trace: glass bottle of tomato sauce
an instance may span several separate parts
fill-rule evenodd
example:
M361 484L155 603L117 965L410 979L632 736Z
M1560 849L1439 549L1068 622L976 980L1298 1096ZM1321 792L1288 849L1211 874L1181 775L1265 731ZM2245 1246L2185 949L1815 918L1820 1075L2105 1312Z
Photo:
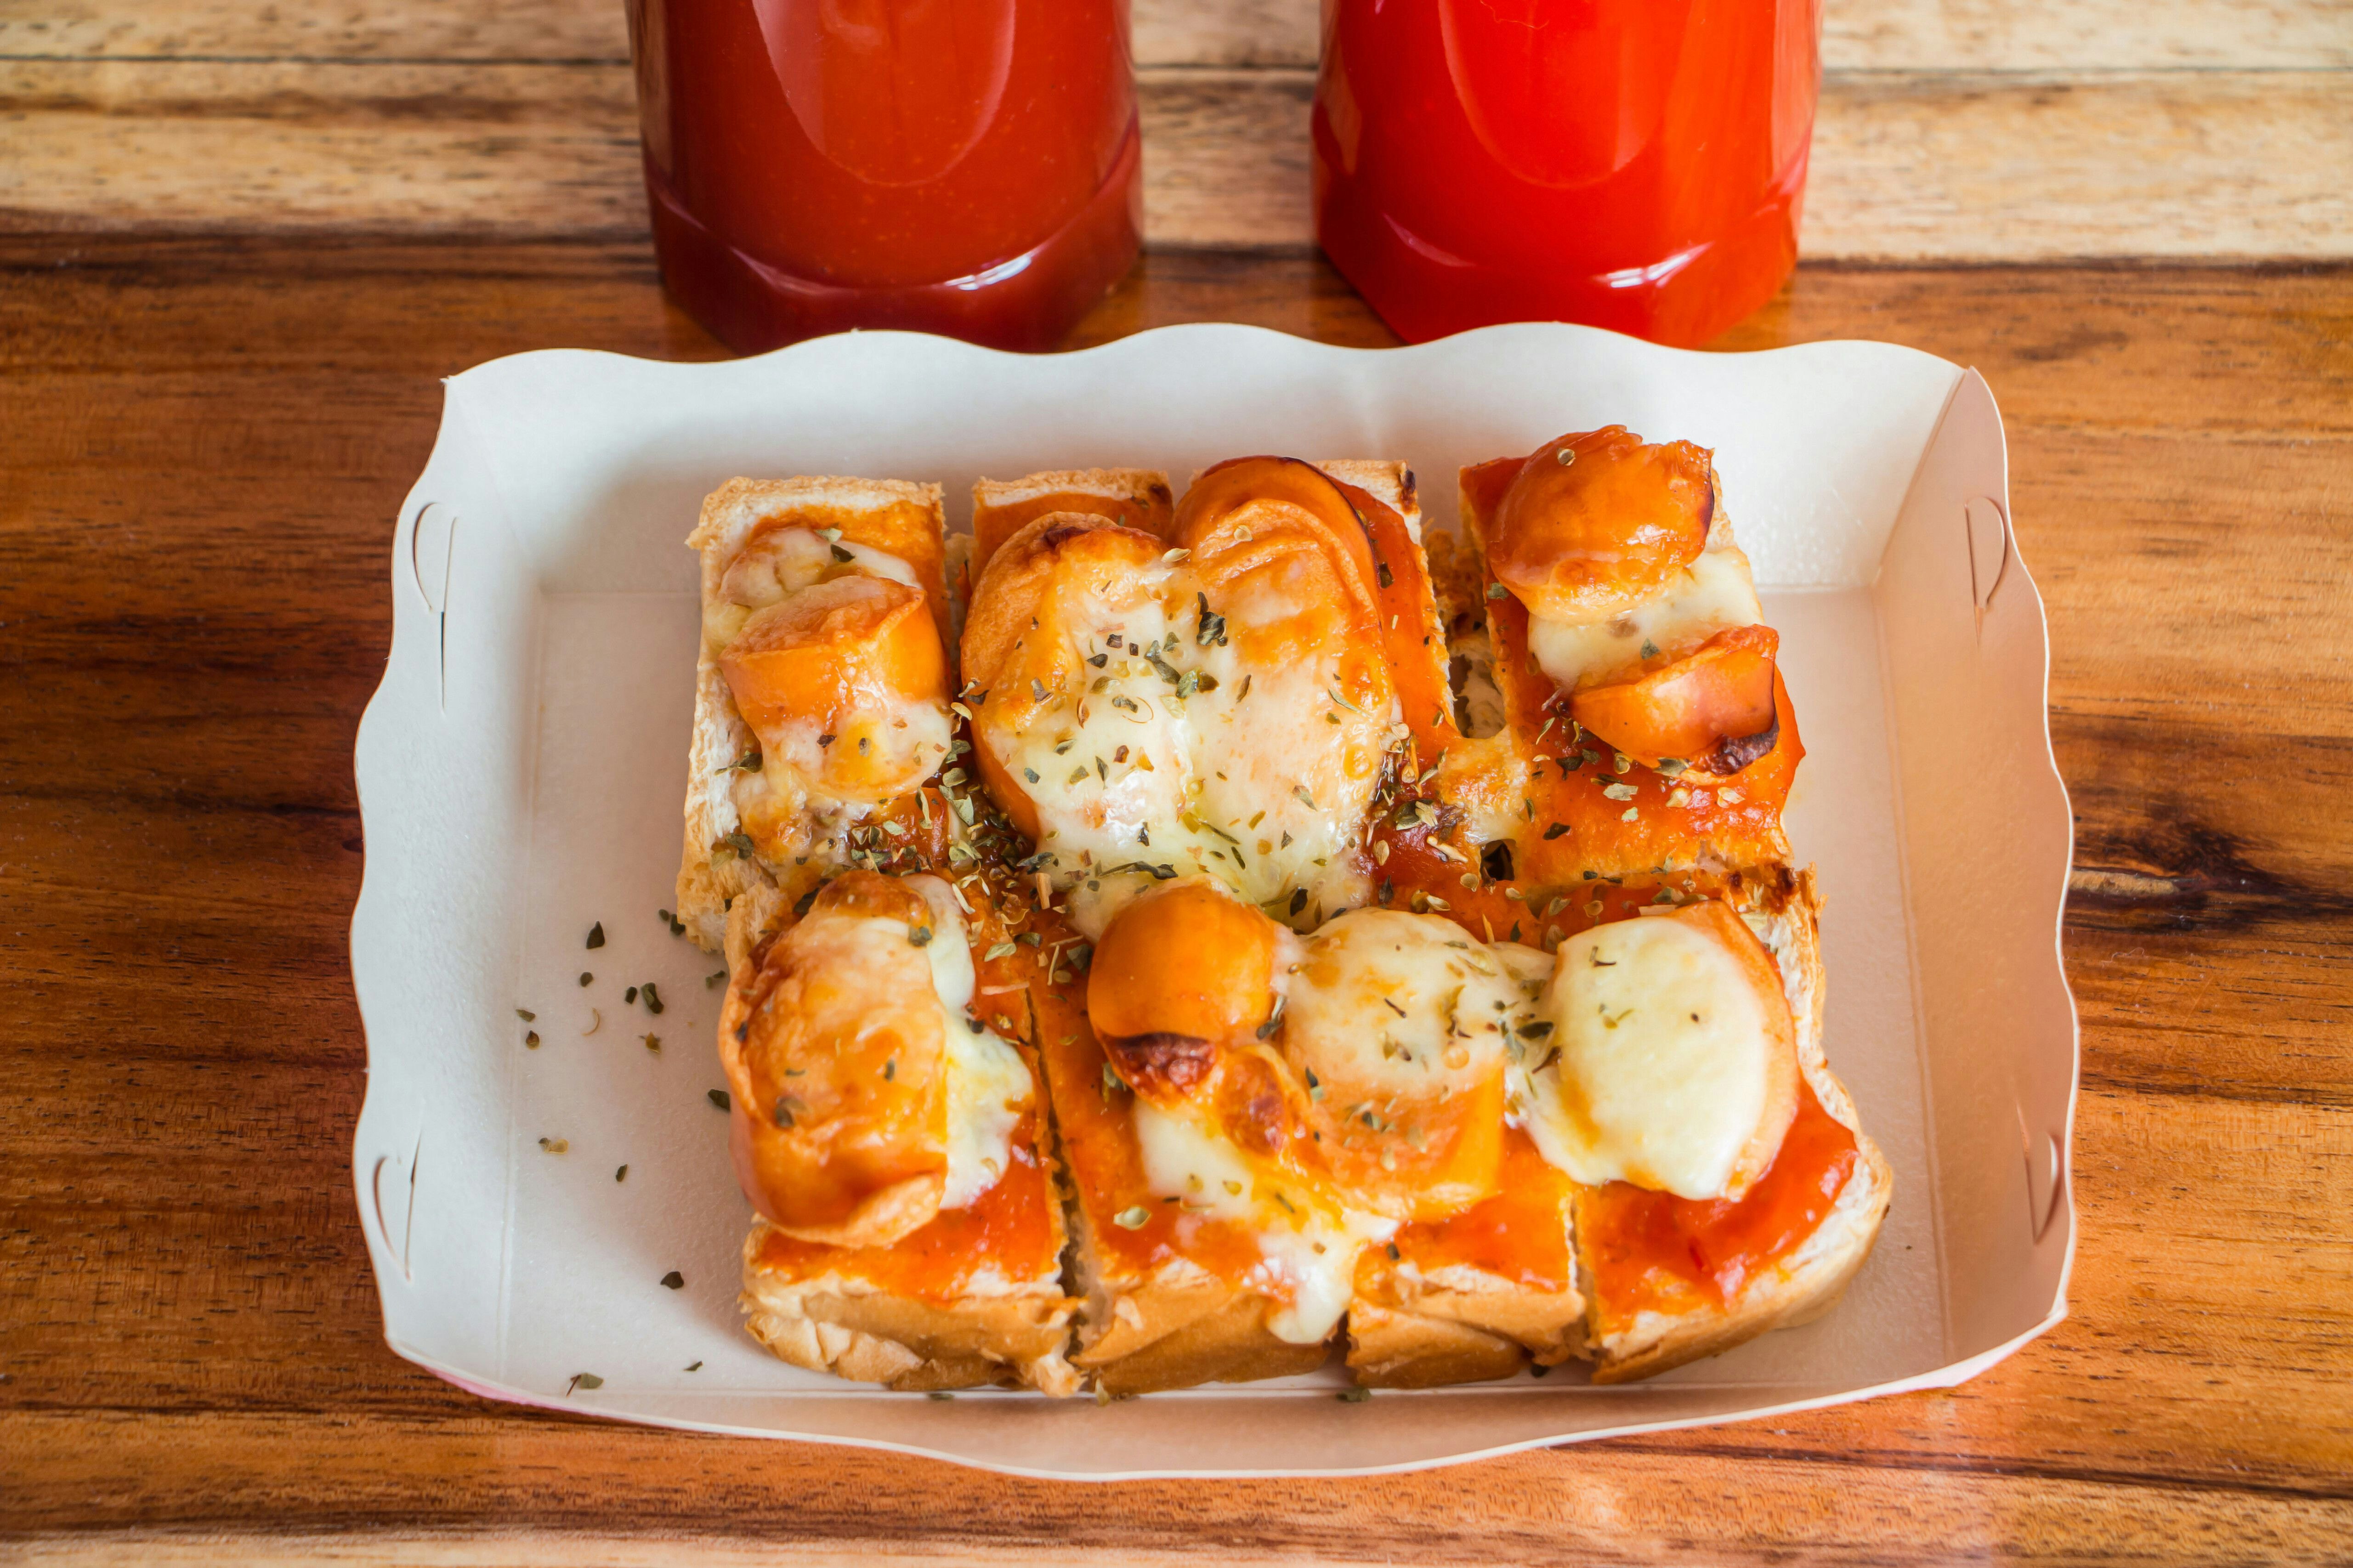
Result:
M628 0L655 247L666 285L685 310L730 346L746 353L851 327L928 330L1007 349L1050 348L1133 262L1140 237L1140 163L1126 0Z
M1568 320L1687 346L1706 341L1771 298L1791 271L1818 88L1820 0L1324 0L1322 65L1312 128L1318 238L1333 261L1393 328L1411 342L1508 320Z

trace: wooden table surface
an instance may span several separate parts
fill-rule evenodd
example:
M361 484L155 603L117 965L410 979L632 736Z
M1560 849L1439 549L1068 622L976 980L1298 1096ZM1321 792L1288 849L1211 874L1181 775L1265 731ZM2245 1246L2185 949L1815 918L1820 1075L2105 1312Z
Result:
M2052 727L2079 833L2064 949L2084 1025L2074 1183L2081 1236L2069 1321L1968 1386L1761 1423L1585 1445L1414 1476L1351 1481L1055 1486L836 1448L674 1435L482 1403L385 1350L348 1171L365 1064L345 945L364 853L351 774L352 737L389 642L385 559L395 510L432 442L442 376L497 354L557 343L697 359L720 351L662 299L642 228L614 7L584 0L525 11L440 0L254 8L216 0L0 0L0 1558L240 1562L322 1558L481 1563L863 1558L880 1562L2341 1562L2353 1560L2353 279L2352 32L2337 0L1835 1L1807 265L1727 350L1850 335L1900 340L1984 371L2008 419L2017 533L2050 609ZM1077 334L1087 342L1174 321L1236 319L1355 345L1390 340L1302 240L1295 192L1236 153L1298 106L1313 36L1299 0L1139 1L1156 247ZM1259 178L1247 223L1190 195ZM1968 145L1926 207L1914 174Z

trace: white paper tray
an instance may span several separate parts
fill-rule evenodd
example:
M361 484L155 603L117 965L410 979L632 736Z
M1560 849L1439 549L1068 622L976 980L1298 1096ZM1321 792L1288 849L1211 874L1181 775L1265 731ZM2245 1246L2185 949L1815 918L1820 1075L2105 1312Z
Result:
M2075 1020L2056 947L2073 826L2045 729L2045 619L2009 529L2004 439L1991 395L1973 372L1890 344L1829 342L1743 356L1683 353L1567 325L1502 326L1408 350L1350 352L1241 326L1157 330L1080 353L1024 358L915 334L849 334L729 364L679 365L565 350L505 358L451 379L436 450L400 513L393 547L394 647L356 743L368 861L351 939L371 1076L354 1144L354 1184L393 1349L482 1395L662 1425L888 1447L1018 1473L1079 1478L1356 1473L1425 1466L1519 1447L1804 1408L1967 1379L2061 1319L2074 1230L2066 1177L2076 1071ZM1831 1316L1643 1384L1597 1389L1580 1374L1337 1402L1340 1373L1160 1395L1108 1406L989 1391L942 1401L843 1384L774 1362L738 1326L737 1250L748 1216L727 1158L710 959L658 923L677 866L697 621L695 559L682 543L703 495L733 474L855 473L944 481L955 527L975 477L1106 464L1188 471L1246 452L1406 458L1435 524L1451 520L1456 467L1610 422L1714 447L1739 537L1755 563L1809 752L1786 816L1799 859L1818 862L1828 905L1829 1053L1896 1171L1896 1199L1876 1252ZM653 980L668 1004L660 1018L621 1004L622 986ZM543 1048L525 1050L517 1006L533 1010Z

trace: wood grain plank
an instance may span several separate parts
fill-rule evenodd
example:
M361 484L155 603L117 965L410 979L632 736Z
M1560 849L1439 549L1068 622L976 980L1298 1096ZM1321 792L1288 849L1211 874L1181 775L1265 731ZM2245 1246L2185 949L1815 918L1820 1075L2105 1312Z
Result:
M1827 79L1817 125L1801 253L1824 258L2022 261L2130 255L2152 258L2342 257L2353 254L2353 74L2285 71L2031 77L2002 74L1852 73Z
M1118 1562L1719 1563L1739 1564L1914 1562L1929 1541L1938 1561L2330 1563L2347 1545L2353 1510L2339 1498L2125 1484L2104 1477L2019 1483L1992 1469L1815 1461L1782 1452L1713 1456L1672 1437L1646 1449L1610 1444L1487 1462L1472 1488L1458 1470L1355 1481L1057 1486L833 1448L823 1468L790 1447L646 1432L554 1416L491 1424L355 1417L330 1427L282 1415L139 1418L59 1413L26 1418L21 1430L47 1459L34 1560L222 1561L230 1546L267 1562L343 1550L385 1561L460 1563L731 1561L755 1552L765 1560L955 1563ZM174 1521L168 1532L65 1534L135 1516ZM255 1529L256 1505L273 1509L280 1530Z
M1821 52L1826 68L1834 72L1869 70L2068 71L2080 73L2191 68L2276 69L2342 68L2353 65L2353 25L2335 0L1828 0Z
M1827 70L2103 71L2181 68L2306 69L2353 67L2353 26L2335 0L1831 0L1824 12L1823 58ZM481 6L457 0L343 1L258 7L230 0L49 0L36 12L0 15L0 55L54 58L234 57L271 59L623 60L628 49L621 6L607 0L557 0L526 8ZM1317 0L1134 0L1134 55L1141 66L1314 67L1317 53Z
M639 236L647 232L631 74L626 65L494 65L215 61L71 63L0 60L0 115L9 116L12 156L0 163L0 227L138 228L254 232L352 229L469 236Z
M633 237L644 233L629 71L623 64L513 64L0 60L0 112L11 117L12 158L0 165L0 228L441 234L464 237ZM1833 75L1825 85L1802 244L1818 258L2012 260L2125 257L2353 257L2353 115L2347 115L2348 72L2216 72L2063 77L1903 72ZM1142 73L1148 239L1158 246L1303 247L1311 244L1306 135L1311 71L1159 68Z
M641 245L480 247L78 237L0 243L0 1449L10 1460L7 1550L40 1560L722 1561L735 1558L1537 1561L2332 1561L2353 1551L2353 1031L2346 1028L2353 816L2314 805L2346 797L2343 600L2353 272L1804 268L1784 297L1727 340L1745 348L1842 334L1894 337L1982 367L2005 402L2021 541L2051 606L2055 732L2089 870L2066 936L2086 1045L2075 1184L2084 1225L2071 1321L2014 1361L1958 1391L1372 1482L1068 1489L915 1462L641 1431L482 1405L389 1356L345 1184L361 1060L341 941L359 862L348 775L351 729L383 655L385 544L393 509L432 440L439 374L552 340L680 358L715 349L660 299ZM1083 342L1176 319L1245 319L1370 345L1384 330L1312 258L1156 254L1081 330ZM2263 636L2198 639L2238 594ZM2248 688L2197 697L2221 668Z

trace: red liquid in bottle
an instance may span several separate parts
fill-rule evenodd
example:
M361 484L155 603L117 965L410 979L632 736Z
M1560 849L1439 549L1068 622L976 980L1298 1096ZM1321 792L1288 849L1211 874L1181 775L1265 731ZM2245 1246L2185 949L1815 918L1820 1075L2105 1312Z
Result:
M1141 194L1137 127L1125 0L629 0L645 163L655 242L665 281L682 307L725 342L746 353L855 326L935 331L1007 349L1050 348L1129 267L1139 246Z
M1313 125L1317 235L1327 255L1391 326L1410 342L1510 320L1568 320L1687 346L1706 341L1768 300L1791 271L1819 80L1820 0L1325 0L1323 58Z

